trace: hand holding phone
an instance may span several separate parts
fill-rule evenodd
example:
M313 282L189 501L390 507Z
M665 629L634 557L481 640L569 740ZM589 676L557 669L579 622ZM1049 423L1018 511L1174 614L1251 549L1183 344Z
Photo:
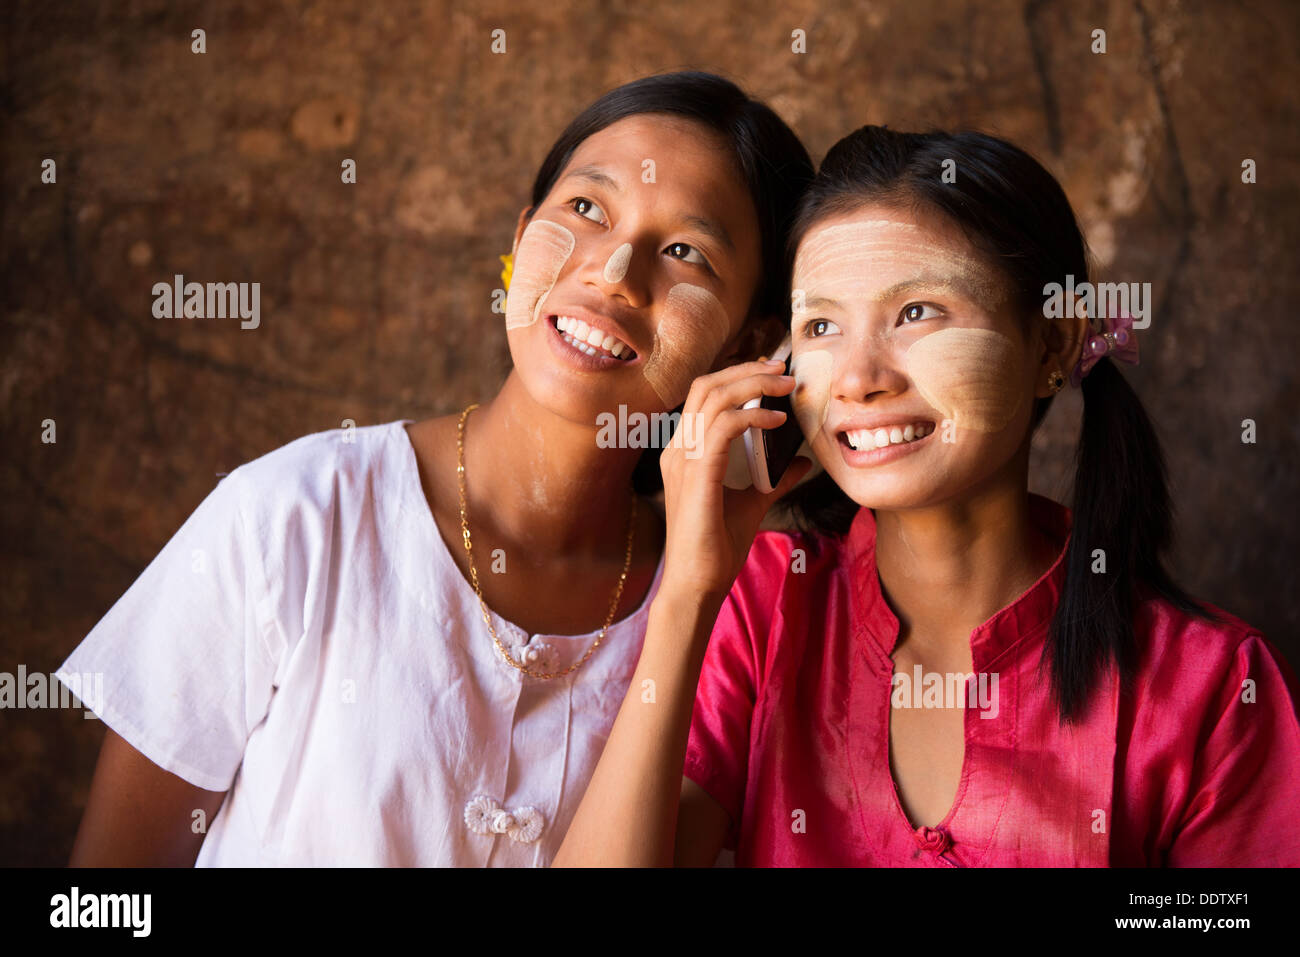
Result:
M760 406L786 412L786 419L778 428L765 430L755 427L746 430L730 447L728 470L723 485L735 489L754 487L766 494L774 489L804 443L804 436L792 408L790 395L782 396L758 396L743 405L747 409ZM792 340L788 336L771 358L785 362L785 374L789 374L792 349Z

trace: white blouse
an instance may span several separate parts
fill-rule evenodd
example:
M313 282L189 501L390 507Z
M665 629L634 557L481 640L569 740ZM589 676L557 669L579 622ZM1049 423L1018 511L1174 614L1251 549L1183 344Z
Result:
M383 425L310 434L234 470L211 492L129 589L62 665L58 676L103 673L102 720L151 761L199 787L229 793L207 830L197 866L544 866L552 860L591 776L637 664L650 603L662 579L663 557L645 600L631 616L613 624L594 655L572 675L547 681L525 676L502 659L483 621L477 597L448 552L425 499L412 446L401 420ZM530 660L536 670L560 670L581 657L598 635L532 635L493 614L494 628L517 660Z

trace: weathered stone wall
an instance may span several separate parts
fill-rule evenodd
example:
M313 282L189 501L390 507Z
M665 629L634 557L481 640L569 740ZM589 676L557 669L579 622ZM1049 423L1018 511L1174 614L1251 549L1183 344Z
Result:
M450 411L489 394L509 364L502 324L487 307L537 164L568 119L606 88L648 72L691 66L724 72L773 104L801 134L816 160L846 131L871 121L902 129L968 126L999 133L1032 150L1060 177L1083 220L1103 279L1154 282L1157 303L1139 368L1126 370L1163 432L1182 519L1175 568L1193 591L1258 625L1297 661L1295 585L1297 402L1297 47L1299 7L1286 1L1237 6L1172 2L704 2L272 3L237 0L192 5L161 0L108 4L11 0L3 9L3 310L0 403L2 538L0 549L0 671L51 671L110 607L215 483L218 474L311 431ZM103 728L74 712L0 711L0 862L56 864L66 860ZM151 286L179 273L201 281L260 281L261 326L153 318ZM1079 402L1065 394L1036 444L1035 488L1065 497ZM342 159L357 161L357 184L340 183ZM1258 183L1242 184L1243 159L1258 162ZM489 51L494 28L506 30L506 54ZM1106 53L1090 53L1094 28L1106 29ZM1257 422L1258 443L1242 444L1244 418ZM41 183L43 159L57 162L57 182ZM206 54L191 52L193 29L206 30ZM57 444L41 443L44 419L56 421ZM806 31L806 54L791 52L793 30Z

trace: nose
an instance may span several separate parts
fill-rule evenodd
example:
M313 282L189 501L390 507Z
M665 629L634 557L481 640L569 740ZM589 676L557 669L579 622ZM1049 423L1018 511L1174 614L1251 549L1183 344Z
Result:
M612 252L603 269L602 276L605 282L612 285L621 282L626 275L633 251L631 243L625 242Z
M593 250L587 266L588 280L598 287L608 296L618 296L631 306L638 307L645 302L645 291L635 247L631 241L602 243Z
M892 338L860 335L849 340L844 351L836 358L831 386L832 398L846 402L863 403L878 395L896 394L906 389L908 380L895 356Z

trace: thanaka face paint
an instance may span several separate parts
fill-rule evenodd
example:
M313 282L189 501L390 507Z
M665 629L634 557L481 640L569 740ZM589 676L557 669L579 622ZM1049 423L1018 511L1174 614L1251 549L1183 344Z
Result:
M811 442L824 425L828 414L833 361L831 353L823 349L811 349L794 356L791 361L790 373L796 379L796 387L791 396L793 410L806 438Z
M916 287L920 291L940 291L964 296L987 311L993 312L1001 302L1002 291L997 275L977 258L951 253L938 240L915 224L886 220L841 223L818 229L801 245L794 270L793 288L801 293L808 309L817 308L819 299L835 300L842 305L858 302L883 302Z
M603 270L603 278L606 283L613 284L621 282L625 276L631 259L632 247L630 243L624 243L612 253Z
M663 307L664 314L654 335L652 350L643 368L644 377L667 408L674 408L685 399L693 380L708 370L728 336L730 324L726 311L716 296L706 289L689 283L678 283L670 289Z
M575 247L575 237L567 228L548 220L535 220L523 231L513 261L513 272L507 296L505 324L508 330L531 325L540 317L542 305Z
M917 339L908 350L904 359L907 373L925 400L958 428L988 433L1000 431L1012 420L1019 408L1024 389L1017 372L1021 358L1020 351L1011 339L994 330L971 328L946 328Z
M796 324L823 306L819 300L832 300L849 314L863 302L887 303L910 293L943 292L966 298L989 313L998 307L1003 295L996 273L973 257L950 252L941 241L917 225L888 219L838 223L815 231L801 247L796 261L794 285L802 293L803 309L795 315ZM904 357L905 370L925 400L958 427L984 432L999 431L1015 416L1023 391L1016 372L1020 354L1012 340L993 330L961 327L942 329L916 339ZM816 366L806 366L805 378L825 379L827 392L834 372L833 361L818 360ZM902 326L891 324L877 335L881 349L891 349L890 340ZM812 418L805 401L805 416ZM818 395L810 386L808 396Z
M796 390L795 410L815 456L843 491L860 506L889 509L913 508L959 493L1013 453L1019 438L1008 426L1024 413L1024 394L1029 391L1026 349L1006 325L1005 298L1011 286L997 267L944 228L884 219L834 223L813 231L800 246L793 277ZM826 431L831 416L821 408L821 381L830 400L835 399L837 423L862 410L892 411L934 420L934 432L908 454L872 458L853 453L840 436ZM942 316L935 320L931 309L918 319L902 316L904 306L914 303L932 305ZM810 336L809 319L828 319L825 335ZM858 378L847 364L861 360L873 365ZM966 438L945 437L965 429ZM827 355L801 362L799 356Z

